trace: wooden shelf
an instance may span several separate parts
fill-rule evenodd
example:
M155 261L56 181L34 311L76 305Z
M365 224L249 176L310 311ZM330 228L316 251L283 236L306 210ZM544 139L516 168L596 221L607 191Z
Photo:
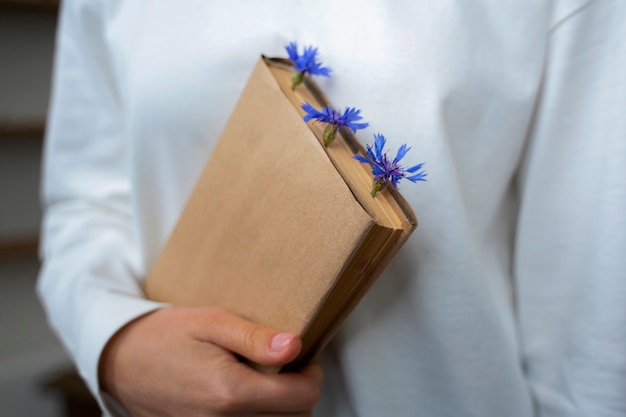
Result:
M0 140L32 139L43 139L45 132L45 121L41 120L26 120L22 121L0 121Z
M55 13L59 10L60 0L0 0L0 10L14 10L34 12L50 12Z
M28 237L24 237L9 239L0 239L0 262L4 262L19 259L37 259L38 257L39 240L37 236L32 236Z

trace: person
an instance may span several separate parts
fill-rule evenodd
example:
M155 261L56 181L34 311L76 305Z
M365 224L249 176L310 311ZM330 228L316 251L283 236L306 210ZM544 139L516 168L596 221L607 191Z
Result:
M106 414L118 416L308 415L350 417L410 416L553 417L626 416L626 259L626 183L626 122L626 5L623 1L595 0L432 2L363 0L186 2L98 0L65 0L62 5L44 159L42 268L37 288L51 322ZM318 361L299 372L265 376L237 360L241 356L268 366L287 363L301 348L297 336L251 323L224 309L171 307L145 299L141 284L169 234L259 55L286 56L284 47L291 42L319 47L320 59L333 70L332 77L315 80L335 106L357 106L370 126L356 136L369 144L373 133L384 132L391 150L408 143L407 166L424 161L428 183L401 184L400 190L418 215L419 228L342 327Z

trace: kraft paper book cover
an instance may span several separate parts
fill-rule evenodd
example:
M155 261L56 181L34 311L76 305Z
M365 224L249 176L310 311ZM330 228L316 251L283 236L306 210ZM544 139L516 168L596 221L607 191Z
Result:
M314 357L330 340L341 324L417 226L413 211L396 190L386 189L371 197L372 175L368 168L352 158L354 153L364 153L363 148L349 130L341 130L334 141L326 149L322 144L323 125L313 122L304 123L301 105L305 100L319 108L329 104L315 84L308 78L293 90L290 83L293 71L285 60L260 57L174 229L146 279L145 291L148 298L182 306L218 306L230 309L248 319L279 330L299 334L304 342L301 354L287 369L298 369Z

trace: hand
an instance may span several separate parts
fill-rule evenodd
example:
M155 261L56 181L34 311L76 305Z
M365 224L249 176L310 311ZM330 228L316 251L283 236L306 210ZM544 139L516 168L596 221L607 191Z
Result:
M279 367L293 360L301 350L301 341L297 336L276 331L248 321L229 311L217 308L185 308L171 307L155 311L139 318L125 326L110 340L101 357L99 371L101 388L112 396L134 417L163 416L253 416L257 415L310 416L311 410L318 398L323 372L319 364L310 365L298 373L270 374L261 373L237 359L236 354L265 367Z

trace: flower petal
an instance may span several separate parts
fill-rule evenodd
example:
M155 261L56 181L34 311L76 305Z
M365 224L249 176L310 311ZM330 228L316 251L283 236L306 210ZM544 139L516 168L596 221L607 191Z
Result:
M301 107L307 114L304 115L303 118L304 121L307 122L312 119L320 119L324 117L323 113L319 111L309 103L307 102L306 102L301 105Z
M297 50L297 43L295 42L290 42L285 48L288 55L289 60L293 61L295 63L299 58L299 56Z
M367 158L359 154L356 154L352 157L362 163L366 163L370 165L374 165L372 164L374 163Z
M412 176L406 177L405 178L413 182L420 181L427 181L425 177L427 176L427 173L423 172L421 172L417 174Z
M406 169L405 171L409 173L412 173L417 171L423 167L424 163L421 163Z
M396 163L403 159L403 158L406 154L411 148L412 147L408 147L407 144L402 144L398 150L395 160L394 160Z
M383 149L386 142L386 141L385 137L381 134L375 134L374 137L375 141L374 146L376 158L376 160L378 160L382 159L383 155Z

